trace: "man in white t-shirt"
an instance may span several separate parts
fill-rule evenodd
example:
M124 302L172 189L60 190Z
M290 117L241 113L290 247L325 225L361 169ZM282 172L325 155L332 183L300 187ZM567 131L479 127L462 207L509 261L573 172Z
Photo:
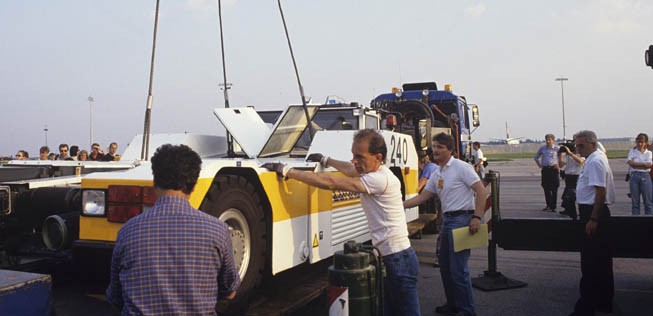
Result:
M366 215L373 245L379 249L382 254L387 274L384 284L384 292L385 315L420 315L419 299L417 293L418 260L415 252L411 247L408 237L405 213L402 203L401 184L398 178L384 164L387 152L387 148L383 137L373 129L364 129L355 134L351 150L353 155L351 162L336 160L320 154L312 154L307 157L308 161L320 162L323 167L333 167L347 177L341 177L326 173L317 173L298 170L279 163L267 163L262 166L284 177L294 179L322 189L351 191L360 193L361 203Z
M612 251L610 245L610 236L608 230L611 219L610 211L608 205L613 204L615 200L613 175L606 155L597 148L597 138L595 133L591 131L581 131L574 136L576 149L581 156L586 157L583 168L579 176L576 190L581 222L585 223L583 237L581 243L581 263L580 298L575 305L574 312L569 315L594 315L595 311L611 313L613 308L614 282L612 260Z
M559 166L564 169L564 176L565 188L563 192L561 206L565 209L559 213L568 216L575 220L577 219L576 196L576 188L579 175L582 169L582 165L586 159L578 155L574 143L570 145L568 144L560 146L561 150L564 151L564 159L559 159Z
M469 226L469 231L473 234L478 231L484 211L484 207L487 194L485 187L471 165L452 156L455 148L454 139L449 135L441 133L434 136L432 140L432 145L434 161L438 166L431 176L424 189L419 195L404 202L404 208L413 207L422 203L437 194L440 198L443 215L443 221L440 238L439 255L440 271L447 302L443 305L436 308L437 314L467 316L475 315L468 261L470 254L470 249L454 252L452 230L461 227Z
M473 156L472 154L474 168L480 179L483 179L485 172L484 173L485 167L485 163L486 159L483 154L482 150L480 148L481 146L479 142L473 142Z

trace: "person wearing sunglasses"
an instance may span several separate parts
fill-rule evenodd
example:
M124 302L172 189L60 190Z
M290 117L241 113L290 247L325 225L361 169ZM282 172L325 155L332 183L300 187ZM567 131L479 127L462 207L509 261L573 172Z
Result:
M64 143L59 145L59 154L57 155L55 160L71 160L68 158L70 158L68 153L69 151L69 145Z
M15 156L15 160L29 160L29 153L24 150L19 150Z
M611 313L613 309L614 281L611 242L612 237L609 230L611 219L609 206L615 202L615 195L613 175L606 155L598 149L597 137L594 132L585 130L574 135L576 149L581 156L586 158L581 172L579 176L576 189L578 208L583 230L580 244L581 266L581 277L579 286L581 295L574 307L574 312L569 315L594 315L595 311Z

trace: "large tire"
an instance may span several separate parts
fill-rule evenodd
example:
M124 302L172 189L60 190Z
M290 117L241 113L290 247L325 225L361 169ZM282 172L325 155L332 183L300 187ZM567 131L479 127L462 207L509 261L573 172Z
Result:
M242 314L250 297L261 282L266 264L267 242L266 244L267 230L262 203L260 196L255 190L254 186L243 177L231 175L217 177L213 183L200 207L200 210L217 217L229 225L231 232L232 242L234 250L234 259L241 278L241 285L234 300L218 304L218 312L222 314Z

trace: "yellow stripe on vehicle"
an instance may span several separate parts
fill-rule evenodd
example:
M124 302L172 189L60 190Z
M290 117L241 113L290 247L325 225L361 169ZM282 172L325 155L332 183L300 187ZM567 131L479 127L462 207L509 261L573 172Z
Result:
M417 192L418 180L418 169L413 169L412 167L408 173L406 173L404 169L402 171L405 181L404 179L405 183L406 194L410 194L419 193Z
M108 222L106 217L98 217L80 216L80 221L79 240L94 240L111 241L115 241L119 230L123 223L116 223Z

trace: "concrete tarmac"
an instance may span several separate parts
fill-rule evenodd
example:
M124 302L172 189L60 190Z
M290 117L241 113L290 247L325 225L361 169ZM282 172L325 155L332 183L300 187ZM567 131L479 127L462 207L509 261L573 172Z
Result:
M543 315L568 315L573 309L574 304L579 296L578 285L580 278L580 254L575 252L507 251L497 248L497 270L507 277L528 283L526 287L488 292L474 288L473 293L477 315L482 316ZM540 211L545 206L543 192L540 185L540 172L532 159L519 159L508 162L491 162L489 168L498 171L501 176L500 190L501 194L500 206L502 218L562 218L563 216L556 213ZM614 310L612 314L597 313L597 315L653 315L653 262L648 259L636 259L614 258L615 287ZM439 269L431 266L435 259L435 235L423 235L422 239L414 239L410 241L416 250L420 261L420 275L418 283L422 315L436 315L434 311L435 307L443 304L445 300ZM614 175L616 190L616 203L610 207L613 215L630 215L630 200L626 195L628 191L628 184L624 179L627 168L624 159L610 160ZM470 261L470 274L474 277L481 275L488 269L487 249L473 249ZM558 198L561 194L565 184L561 183Z

